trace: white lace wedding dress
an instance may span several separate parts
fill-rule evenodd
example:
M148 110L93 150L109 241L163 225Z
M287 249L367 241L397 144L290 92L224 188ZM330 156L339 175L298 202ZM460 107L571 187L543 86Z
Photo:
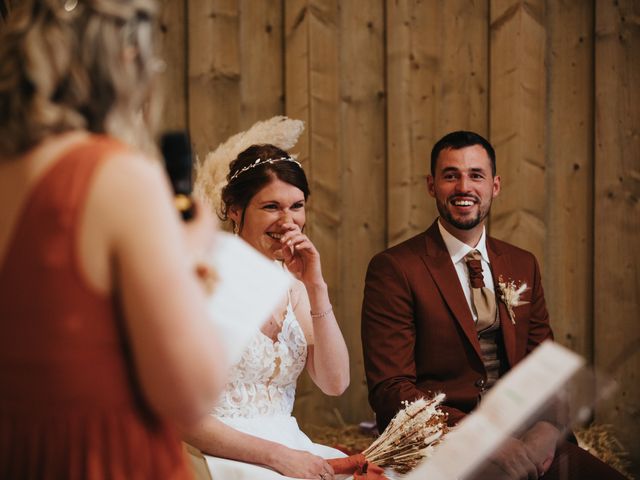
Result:
M295 397L296 382L305 365L307 352L306 340L289 301L281 330L275 342L258 330L239 362L232 369L229 381L213 414L224 423L242 432L283 444L293 449L304 450L325 458L345 457L343 453L333 448L313 443L300 429L295 418L291 415ZM266 467L205 455L208 466L214 480L281 480L287 478Z

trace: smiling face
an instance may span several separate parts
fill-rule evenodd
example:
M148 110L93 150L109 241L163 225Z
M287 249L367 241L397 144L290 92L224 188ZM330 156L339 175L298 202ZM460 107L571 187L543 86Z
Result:
M428 175L427 179L429 194L435 198L441 221L445 229L465 243L479 240L486 217L489 213L492 201L500 192L500 177L492 175L490 158L482 146L474 145L458 149L446 148L439 153L435 167L434 176Z
M285 231L282 225L286 223L294 223L302 229L306 223L305 200L304 193L297 187L274 177L272 181L254 195L245 209L243 226L238 235L268 258L281 260L282 258L280 238ZM240 208L230 207L229 216L237 225L241 225L242 212Z

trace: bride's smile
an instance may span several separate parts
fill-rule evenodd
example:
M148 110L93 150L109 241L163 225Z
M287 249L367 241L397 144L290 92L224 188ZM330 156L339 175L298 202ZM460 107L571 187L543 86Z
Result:
M229 216L238 225L242 225L239 232L239 236L268 258L282 260L282 238L284 234L296 228L302 229L306 221L305 202L304 194L299 188L275 178L252 198L244 211L244 221L240 209L230 209Z

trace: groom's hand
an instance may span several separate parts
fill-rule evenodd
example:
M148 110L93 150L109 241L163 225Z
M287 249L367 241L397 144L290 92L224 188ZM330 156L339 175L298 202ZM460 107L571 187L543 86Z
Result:
M485 480L535 480L539 478L538 469L532 458L532 453L525 443L521 440L516 438L509 438L494 453L485 467L481 470L481 474L474 478Z
M555 456L556 445L560 436L560 431L550 423L545 421L539 421L522 436L522 440L526 445L531 457L537 468L541 477L549 468Z

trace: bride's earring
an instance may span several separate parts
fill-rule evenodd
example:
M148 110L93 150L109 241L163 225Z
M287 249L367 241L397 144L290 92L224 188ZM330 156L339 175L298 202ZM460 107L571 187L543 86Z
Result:
M236 236L238 236L238 232L239 232L238 226L236 222L233 222L233 234Z

